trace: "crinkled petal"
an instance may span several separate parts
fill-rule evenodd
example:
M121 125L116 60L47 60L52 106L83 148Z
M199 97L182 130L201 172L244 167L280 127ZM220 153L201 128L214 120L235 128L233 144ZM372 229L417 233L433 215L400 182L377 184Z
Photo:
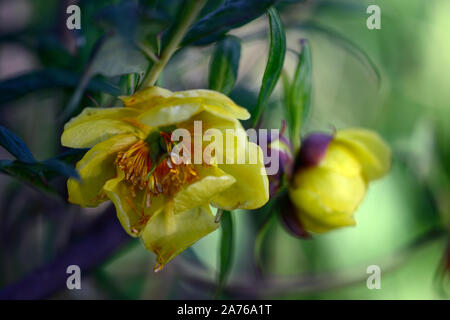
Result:
M256 209L263 206L269 199L269 184L265 169L262 151L259 146L251 142L246 145L250 153L255 155L255 162L251 162L247 161L242 164L237 163L233 164L219 164L219 168L236 179L236 183L224 191L213 199L214 206L228 210L233 210L238 208L245 209ZM241 148L237 148L236 153L245 152Z
M248 141L247 135L239 121L235 120L228 120L216 117L209 113L203 112L192 119L192 121L200 120L203 124L203 130L205 131L212 128L219 131L222 135L222 149L216 144L215 157L218 162L218 167L226 173L236 179L236 182L217 196L213 198L212 204L217 207L228 210L233 210L238 208L247 209L255 209L264 205L269 200L269 184L264 163L263 153L260 147L254 143ZM228 134L226 129L231 129Z
M143 89L137 92L131 96L121 96L120 98L124 104L127 108L144 109L148 109L155 105L163 102L172 95L172 91L159 87L154 86Z
M205 168L200 165L195 167L201 178L201 179L191 184L180 191L174 196L174 210L175 214L201 206L210 203L211 199L225 190L235 183L236 180L232 176L225 173L214 166L210 166Z
M250 114L246 109L241 107L237 105L229 98L225 95L219 92L211 90L201 89L196 90L190 90L175 92L173 96L183 98L198 98L202 99L204 105L209 106L215 106L220 108L225 113L230 114L234 119L246 120L250 118Z
M347 129L338 131L335 138L335 141L342 143L351 151L361 164L363 173L368 181L380 178L390 170L391 162L391 152L390 148L378 134L372 131L364 129Z
M215 218L209 206L198 207L193 209L175 214L173 210L173 203L169 202L162 211L152 217L145 228L141 235L141 239L147 249L153 252L157 255L157 264L161 267L168 263L172 259L201 238L207 235L218 228L219 224L215 222Z
M210 104L202 104L202 110L210 113L218 117L231 120L240 119L246 120L247 118L246 116L244 117L228 109L221 106ZM246 112L248 111L244 109Z
M159 127L173 125L185 121L189 119L196 114L202 111L202 107L201 102L196 101L192 101L177 99L176 101L172 101L172 103L159 104L147 110L138 117L138 121L148 126L153 127Z
M151 127L155 127L173 125L187 120L203 111L208 112L215 116L230 120L238 119L236 114L227 109L222 106L210 104L206 104L202 99L196 98L170 98L168 102L156 105L142 113L138 118L139 121L144 124Z
M117 135L96 145L86 153L82 159L77 163L76 168L80 174L81 180L69 179L67 185L68 189L69 201L82 206L96 206L107 199L103 196L102 189L106 181L113 178L116 174L114 163L117 152L118 152L128 147L137 141L136 137L132 135Z
M139 121L146 125L153 127L158 126L166 126L171 125L188 120L191 117L203 111L209 112L218 117L229 119L248 119L250 115L247 110L237 105L225 95L211 90L190 90L175 92L171 94L167 90L155 87L150 87L129 97L121 97L127 107L131 107L141 109L146 111L139 117Z
M127 133L132 134L144 139L150 129L134 120L142 111L130 108L85 108L81 114L71 120L65 125L61 140L62 145L74 148L88 148L115 135Z
M152 197L151 202L146 201L148 200L145 192L135 188L135 196L132 195L130 184L124 180L124 173L118 169L117 173L117 177L106 182L104 186L105 193L115 206L117 215L121 224L128 234L135 237L139 235L151 217L163 209L166 198L162 195Z

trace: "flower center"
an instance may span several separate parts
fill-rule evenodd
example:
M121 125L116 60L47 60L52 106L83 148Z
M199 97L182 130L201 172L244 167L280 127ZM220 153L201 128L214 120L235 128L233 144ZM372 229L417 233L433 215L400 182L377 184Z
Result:
M141 191L147 186L148 175L152 166L152 161L150 155L150 151L148 146L142 139L132 146L126 151L119 152L116 159L116 163L119 169L125 173L125 180L133 186L133 194L135 197L134 187L138 186Z
M144 200L146 208L150 206L152 197L162 194L172 197L176 193L185 185L192 183L199 178L198 174L192 164L176 164L171 151L174 145L170 138L170 133L160 130L151 132L145 141L141 140L134 144L126 151L119 152L115 162L117 166L125 175L125 180L130 186L131 195L136 198L136 187L140 190L144 191Z

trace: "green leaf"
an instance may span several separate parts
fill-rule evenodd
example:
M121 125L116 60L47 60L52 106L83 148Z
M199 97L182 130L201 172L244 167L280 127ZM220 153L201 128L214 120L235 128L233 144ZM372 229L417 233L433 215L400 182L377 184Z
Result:
M30 151L21 138L2 126L0 126L0 145L2 146L19 160L14 161L8 160L0 160L0 172L16 178L39 189L54 194L58 194L52 187L48 185L47 181L57 176L80 179L79 174L73 166L65 162L69 162L80 158L86 151L85 149L78 149L70 150L54 158L40 162L36 161Z
M9 101L20 97L33 91L50 88L71 88L76 87L80 79L80 76L69 71L60 69L49 69L35 71L12 78L0 81L0 104L5 103ZM92 79L89 83L87 87L88 90L104 92L116 96L121 94L120 90L114 86L104 81L96 79Z
M69 69L73 69L75 67L74 58L64 46L60 38L58 38L57 34L53 33L49 34L36 35L32 36L35 40L37 42L36 47L36 53L39 57L40 64L43 66L50 66L54 68Z
M293 142L294 151L298 149L300 145L300 140L301 128L309 112L311 97L311 85L312 63L311 49L308 43L305 39L300 40L301 46L301 52L298 56L298 63L292 84L290 88L288 100L286 105L287 111L287 118L291 139Z
M0 125L0 145L4 147L8 152L19 160L24 162L31 163L36 161L30 151L22 139L6 128Z
M85 154L89 149L90 148L83 148L81 149L69 149L65 151L57 156L51 159L58 160L62 161L66 163L73 164L79 161Z
M273 0L225 0L217 9L206 15L197 22L189 31L183 40L182 45L194 44L199 45L204 45L209 44L215 41L232 29L239 27L259 17L272 5L277 1Z
M259 119L261 115L266 101L272 93L279 78L283 67L286 50L286 38L284 29L281 20L277 11L273 6L268 11L270 27L270 42L269 55L261 86L257 103L253 113L253 121L252 121L254 128L258 123Z
M78 179L80 178L78 173L74 167L62 161L55 159L51 159L40 162L26 163L19 161L0 160L3 161L4 168L11 167L18 168L32 175L41 175L46 178L50 179L56 176L61 176L69 178L74 178ZM9 161L8 163L4 161Z
M97 40L91 56L91 59L84 71L80 81L77 86L72 96L60 117L62 119L68 120L77 108L92 77L99 74L109 77L136 73L143 77L149 63L144 54L129 41L120 36L105 36Z
M231 212L227 211L223 211L221 219L221 227L220 250L220 255L218 281L218 286L217 290L216 295L219 296L225 284L230 271L232 266L234 246L234 240L233 221Z
M289 76L285 70L283 70L281 77L282 78L283 90L283 102L286 108L286 120L289 127L291 122L291 121L289 118L289 117L291 115L287 114L287 106L289 103L289 99L291 87L291 81L289 77Z
M224 0L208 0L199 15L199 18L203 17L217 9L223 4Z
M20 180L25 183L35 187L38 189L51 194L58 194L51 186L49 186L43 174L40 174L33 164L29 164L18 161L0 160L0 172L11 176Z
M0 172L9 175L18 179L43 191L54 194L58 194L48 183L48 181L55 177L61 176L69 178L74 178L78 179L80 178L78 173L74 167L62 161L55 159L51 159L40 162L27 163L20 161L0 160Z
M41 169L46 175L46 176L50 178L47 174L54 175L61 176L69 178L73 178L80 179L80 177L78 173L74 167L62 161L54 159L50 159L39 163L42 169Z
M241 44L239 38L232 36L226 36L224 39L217 43L214 53L211 59L209 77L209 88L226 94L230 93L237 79L240 56L241 48Z
M114 36L105 40L96 54L90 70L92 75L99 74L109 77L134 73L143 75L148 65L148 61L141 51L123 38L119 36Z
M17 158L17 161L4 160L0 160L2 165L1 169L5 171L16 172L20 171L32 174L54 174L67 177L79 178L78 172L76 171L74 167L62 161L65 157L69 159L78 154L85 151L79 148L76 152L72 151L57 157L40 162L36 161L32 154L22 139L9 130L2 126L0 126L0 144L15 157Z
M144 9L139 7L138 1L122 1L119 3L113 3L100 9L95 15L96 23L97 23L104 28L106 32L113 30L117 33L125 37L130 38L134 36L139 20L139 9Z
M275 213L270 215L258 231L255 240L253 255L254 260L257 267L262 271L264 267L263 257L263 253L264 245L266 239L269 234L269 231L272 230L273 226L275 223L277 218L277 214Z

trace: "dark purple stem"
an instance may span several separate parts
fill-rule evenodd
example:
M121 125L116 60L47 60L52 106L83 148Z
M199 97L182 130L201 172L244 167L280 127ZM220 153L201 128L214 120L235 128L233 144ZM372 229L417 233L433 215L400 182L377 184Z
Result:
M49 297L56 292L64 288L69 274L65 273L69 265L76 265L80 267L81 271L81 284L83 287L83 278L86 273L103 262L123 244L130 237L125 233L115 215L114 207L111 206L99 220L92 227L82 239L71 245L61 254L48 264L32 272L16 283L5 287L0 290L0 300L9 299L44 299Z

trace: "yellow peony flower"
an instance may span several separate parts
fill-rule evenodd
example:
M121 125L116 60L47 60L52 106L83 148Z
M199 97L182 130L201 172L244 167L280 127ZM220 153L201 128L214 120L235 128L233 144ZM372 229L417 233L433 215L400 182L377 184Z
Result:
M238 209L253 209L263 206L268 200L268 180L265 174L262 151L256 144L249 142L238 119L249 119L248 112L220 93L208 90L194 90L173 92L157 87L150 87L128 97L122 97L125 107L109 108L87 108L78 116L70 120L65 126L61 141L64 146L75 148L91 148L76 165L81 177L81 182L70 178L67 183L70 202L86 207L94 207L109 199L114 203L119 220L128 234L140 237L146 248L157 255L156 271L199 239L213 231L218 227L209 205L228 210ZM252 163L216 163L214 159L200 164L190 163L178 163L173 157L173 150L177 144L171 140L171 132L178 128L185 128L192 131L195 121L202 121L202 131L213 128L222 132L232 128L236 144L214 150L213 157L233 158L244 152L255 152L257 161Z
M390 170L391 152L389 147L379 135L369 130L361 129L347 129L339 131L333 136L319 133L309 135L302 144L296 169L289 190L289 196L296 210L296 215L304 230L319 233L325 232L341 227L356 225L353 215L364 197L367 189L368 183L385 175Z

